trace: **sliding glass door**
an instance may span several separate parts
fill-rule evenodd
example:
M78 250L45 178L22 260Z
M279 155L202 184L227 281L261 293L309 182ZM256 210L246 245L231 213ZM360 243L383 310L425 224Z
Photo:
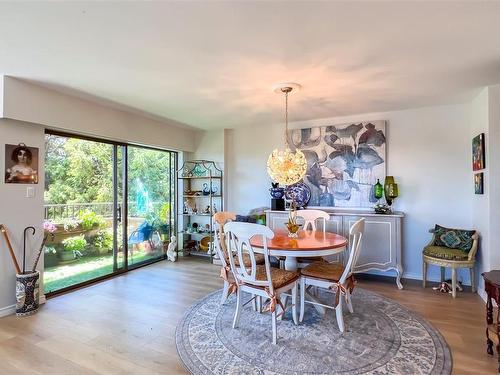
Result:
M165 249L175 226L175 187L176 153L172 152L53 133L47 133L46 137L45 170L45 221L53 224L56 228L53 238L49 238L45 252L44 288L46 293L58 292L121 272L165 257Z
M175 153L171 152L134 146L127 146L127 181L128 209L127 226L129 235L128 244L128 266L133 267L148 261L164 257L171 235L175 233L174 227L175 182Z

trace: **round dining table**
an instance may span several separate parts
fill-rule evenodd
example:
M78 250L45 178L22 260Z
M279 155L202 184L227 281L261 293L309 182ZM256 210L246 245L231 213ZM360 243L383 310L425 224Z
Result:
M320 230L299 230L297 238L292 238L288 236L288 231L284 229L274 229L274 238L267 240L267 245L270 256L281 257L285 257L285 269L293 271L297 271L297 258L308 257L320 257L342 253L346 248L348 242L346 238L337 234ZM263 253L263 241L261 236L255 236L250 241L251 246L256 253Z

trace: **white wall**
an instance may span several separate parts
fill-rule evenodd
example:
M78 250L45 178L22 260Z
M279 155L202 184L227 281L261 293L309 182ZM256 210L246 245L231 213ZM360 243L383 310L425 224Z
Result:
M160 121L123 110L116 109L96 102L69 95L21 80L15 78L4 76L3 112L0 113L0 117L9 118L43 125L49 128L86 135L96 136L113 140L152 146L174 150L193 152L196 148L196 137L199 131L178 126L173 122L167 120Z
M0 178L0 222L6 226L20 266L22 261L23 231L25 227L32 226L36 228L36 237L28 236L29 241L27 248L29 252L27 258L28 264L32 266L32 251L39 247L43 230L42 226L43 218L43 202L44 180L43 166L44 144L44 131L43 127L27 123L4 119L0 119L0 168L2 172ZM22 142L31 147L39 147L39 183L35 185L15 184L4 184L5 144L17 144ZM0 317L15 311L15 269L13 265L3 236L0 236ZM35 198L25 198L27 186L35 187ZM43 269L43 256L39 265L39 269Z
M448 226L468 228L472 226L470 214L473 189L471 177L471 144L468 117L468 107L464 105L451 105L382 113L375 113L339 118L331 118L290 124L291 129L312 126L322 126L356 121L387 120L387 173L395 176L399 184L401 197L396 200L395 208L406 213L403 229L404 249L403 258L405 277L414 278L421 278L421 256L422 248L430 239L429 229L437 223ZM269 153L282 143L282 123L272 125L259 125L233 130L226 146L229 162L227 174L230 191L228 195L228 209L243 213L255 207L269 206L269 192L270 181L266 171L266 163ZM430 267L430 278L438 279L438 269L435 267ZM459 275L467 284L469 280L468 272L461 271Z
M500 269L500 252L498 248L500 241L500 147L497 146L500 144L500 85L488 87L489 99L489 122L488 141L486 165L488 169L489 185L489 197L490 209L489 213L490 227L489 243L490 265L490 269Z
M481 133L485 133L486 163L486 168L482 171L484 174L484 195L471 194L471 220L473 227L479 231L480 235L479 249L478 249L476 273L478 282L479 289L484 289L484 283L481 277L479 276L482 271L490 269L490 240L489 236L490 230L490 221L489 217L490 207L490 202L489 198L490 192L489 165L490 155L489 118L489 88L484 88L471 102L469 106L469 116L470 138L471 139ZM470 166L470 180L473 181L474 172L472 170L472 166ZM472 148L471 150L471 161L472 159Z

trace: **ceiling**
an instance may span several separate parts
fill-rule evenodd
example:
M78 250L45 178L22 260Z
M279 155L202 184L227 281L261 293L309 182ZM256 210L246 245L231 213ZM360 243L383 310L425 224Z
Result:
M461 102L469 99L478 88L500 82L500 45L498 41L500 18L500 2L235 2L140 2L104 3L100 2L0 3L0 73L30 80L80 95L94 97L202 129L229 128L282 120L283 98L272 91L273 84L294 80L303 85L303 90L290 98L290 120L302 120Z

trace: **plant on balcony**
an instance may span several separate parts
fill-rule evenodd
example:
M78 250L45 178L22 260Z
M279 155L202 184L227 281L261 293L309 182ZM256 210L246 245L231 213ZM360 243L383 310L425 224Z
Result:
M96 236L93 237L92 244L99 254L102 255L108 253L113 247L113 239L112 235L109 231L105 230L99 230L96 235Z
M81 221L75 218L64 218L61 223L63 226L65 231L70 232L68 231L72 231L76 229L81 225Z
M82 253L87 246L88 243L83 235L71 237L62 241L63 246L63 250L61 253L61 260L65 261L74 259L78 256L82 256Z
M44 266L47 267L52 267L57 265L58 263L58 254L56 248L53 246L45 246L44 253Z
M90 230L100 228L102 228L106 226L106 220L101 216L97 214L93 211L86 209L88 210L81 211L78 215L78 219L80 220L82 229L86 230Z

